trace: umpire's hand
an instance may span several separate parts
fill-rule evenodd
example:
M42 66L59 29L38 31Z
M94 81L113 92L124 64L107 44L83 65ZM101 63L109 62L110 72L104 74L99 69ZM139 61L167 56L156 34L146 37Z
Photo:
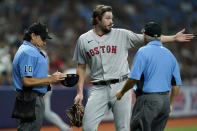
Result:
M121 99L123 95L120 89L116 94L117 101L118 100L120 100Z
M172 116L172 113L173 107L174 106L170 105L170 111L169 116Z
M60 72L56 71L58 72L56 72L49 76L50 80L50 83L55 83L65 79L66 76L67 75Z

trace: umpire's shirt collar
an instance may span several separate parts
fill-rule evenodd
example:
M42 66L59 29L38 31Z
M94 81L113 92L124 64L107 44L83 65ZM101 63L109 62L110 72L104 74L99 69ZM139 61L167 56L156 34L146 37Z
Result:
M148 43L147 42L147 46L151 45L162 46L164 45L160 42L162 41L152 41Z
M29 42L25 40L24 39L23 44L33 47L31 48L34 48L40 52L40 50L34 46L34 45Z

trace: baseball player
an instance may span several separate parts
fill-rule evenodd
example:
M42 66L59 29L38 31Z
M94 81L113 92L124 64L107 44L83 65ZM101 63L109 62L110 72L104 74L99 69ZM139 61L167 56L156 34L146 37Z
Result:
M45 94L44 101L45 106L44 119L48 121L58 127L60 131L72 131L72 128L68 128L70 127L61 119L62 118L58 116L58 114L51 110L51 98L53 90L53 88L54 88L52 84L50 84L51 88L51 91L49 91ZM44 55L48 57L47 52L44 50L41 51L45 54ZM64 74L66 74L65 72ZM49 69L50 71L50 68Z
M78 63L77 68L77 73L80 77L77 86L78 90L75 99L75 104L80 103L81 105L83 98L83 88L86 68L86 64L88 64L90 68L90 74L92 81L93 86L90 93L85 109L85 113L83 119L83 131L93 131L97 130L99 124L102 120L106 112L111 108L114 116L115 125L116 131L128 131L129 127L131 107L131 92L127 92L120 101L116 101L115 93L124 85L126 79L129 72L129 67L127 59L128 55L128 50L136 47L142 45L143 41L143 35L134 33L134 32L123 29L118 29L112 28L113 22L112 6L99 5L93 10L91 22L93 26L93 29L81 35L78 40L74 53L73 60ZM183 34L184 30L183 30L173 36L161 36L161 41L165 43L165 42L169 42L180 41L180 42L189 41L193 38L193 34Z
M57 126L60 130L61 131L72 131L72 127L71 129L55 112L51 110L51 100L50 100L52 93L52 91L50 91L45 95L44 99L45 107L44 118L48 121Z

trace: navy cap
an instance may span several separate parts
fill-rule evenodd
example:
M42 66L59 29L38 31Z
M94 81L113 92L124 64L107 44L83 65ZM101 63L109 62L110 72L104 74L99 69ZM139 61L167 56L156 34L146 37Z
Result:
M150 22L149 22L146 24L145 25L143 29L142 28L142 33L144 33L149 36L154 37L160 37L161 35L161 26L157 23L153 21L152 21Z
M48 34L48 29L45 24L37 23L33 23L33 24L29 26L28 31L35 34L36 35L40 35L42 39L45 39L43 40L48 39L52 39Z

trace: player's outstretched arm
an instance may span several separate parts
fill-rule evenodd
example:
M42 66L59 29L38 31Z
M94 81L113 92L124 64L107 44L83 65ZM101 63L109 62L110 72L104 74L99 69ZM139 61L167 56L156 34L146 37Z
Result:
M194 34L184 34L185 30L186 29L183 29L176 34L177 35L168 36L162 35L161 38L161 42L163 43L178 42L189 42L195 37Z
M84 64L78 64L77 67L77 71L76 71L79 76L79 79L77 85L77 94L74 100L74 103L77 104L82 104L83 96L83 88L85 79L86 65Z

